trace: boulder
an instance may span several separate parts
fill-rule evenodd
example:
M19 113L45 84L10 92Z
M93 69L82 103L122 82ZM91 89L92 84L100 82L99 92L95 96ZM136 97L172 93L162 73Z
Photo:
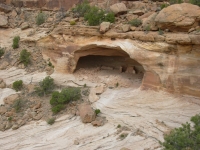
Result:
M0 78L0 88L6 88L6 84L3 80L3 79Z
M183 3L181 4L177 4L169 6L168 7L161 10L157 16L156 15L155 21L157 25L160 29L168 29L175 32L182 31L188 32L192 27L196 27L199 24L200 20L200 7L196 6L198 5L194 5L187 3Z
M0 23L0 27L7 27L8 25L8 17L4 15L0 15L0 21L1 19Z
M8 5L1 3L0 4L0 11L7 13L10 13L8 12L12 11L12 7Z
M19 95L18 94L14 94L9 96L5 98L4 99L4 103L7 104L12 105L16 99L17 100L19 97Z
M110 22L102 22L100 25L100 33L103 33L107 32L110 28Z
M29 24L26 22L25 22L21 24L21 30L25 30L25 29L29 28Z
M105 123L106 119L102 117L98 116L97 118L96 116L96 119L90 123L94 126L103 126Z
M126 13L127 12L127 8L125 4L123 3L117 3L115 4L111 6L110 5L110 10L115 14L119 14Z
M130 31L130 25L128 24L124 24L126 25L122 25L122 27L121 27L123 32L127 32Z
M0 114L2 114L6 113L7 110L5 106L0 106Z
M94 111L89 104L81 104L78 109L79 109L80 116L83 123L90 123L95 120L96 115Z

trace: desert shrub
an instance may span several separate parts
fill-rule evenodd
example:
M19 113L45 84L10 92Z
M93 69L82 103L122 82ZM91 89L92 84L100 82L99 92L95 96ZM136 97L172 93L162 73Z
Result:
M95 114L97 115L101 112L100 109L95 109Z
M128 23L131 24L133 26L137 27L141 25L142 23L143 22L139 19L134 19Z
M54 79L49 76L48 76L40 82L39 83L39 87L36 87L35 89L36 93L40 96L44 96L49 93L53 91L51 90L53 90L55 86L54 81Z
M170 0L170 2L168 2L172 5L173 4L178 4L183 3L183 0Z
M182 127L176 128L171 131L170 134L165 136L164 139L165 141L162 143L161 144L164 148L164 150L199 150L200 146L200 115L196 115L191 118L191 122L195 123L193 129L190 124L188 122L184 124L182 124Z
M80 17L84 17L85 20L89 22L87 23L91 26L95 26L98 25L104 21L113 23L115 21L115 17L114 13L108 12L110 13L105 13L107 12L95 6L90 6L88 2L89 1L85 1L79 4L74 8L73 8L72 12L76 15L74 16Z
M55 123L55 118L51 118L47 120L47 122L50 126L51 125Z
M76 25L76 23L73 19L71 22L70 20L70 25Z
M76 87L69 87L64 89L60 92L56 91L52 93L52 97L51 98L50 103L52 106L52 110L54 113L58 113L60 111L64 108L64 104L66 104L72 101L76 101L76 100L80 99L81 95L80 88Z
M121 128L121 126L122 125L118 124L117 128Z
M164 34L163 30L159 29L158 33L159 35L163 35Z
M19 44L20 38L19 36L15 36L13 39L13 46L12 44L13 49L19 48Z
M90 9L91 8L88 1L86 0L85 1L79 4L74 8L73 7L72 12L78 17L84 17L85 13L87 13Z
M38 14L36 18L36 24L39 25L43 24L45 21L45 14L42 12L38 13Z
M12 121L13 118L12 117L8 117L8 120L9 122Z
M20 91L22 89L23 85L23 81L21 80L17 80L19 81L15 81L13 84L13 89L17 90L15 91Z
M200 0L190 0L189 2L192 4L200 6Z
M165 3L161 5L161 9L163 9L169 6L169 5Z
M31 56L30 52L29 52L25 49L23 49L20 53L20 62L23 63L26 67L30 62L30 54Z
M110 12L109 13L105 15L105 17L104 21L114 23L115 21L115 17L114 13Z
M0 48L0 58L3 56L5 52L3 48Z
M95 26L98 25L102 22L104 21L104 16L105 18L104 14L105 15L104 11L98 8L98 7L92 6L94 7L91 7L89 11L84 15L84 19L89 22L87 23L91 26Z
M146 25L144 28L145 33L147 33L151 30L150 25Z
M21 109L23 105L23 103L21 99L17 99L15 102L14 100L13 107L17 113L18 112L21 110Z

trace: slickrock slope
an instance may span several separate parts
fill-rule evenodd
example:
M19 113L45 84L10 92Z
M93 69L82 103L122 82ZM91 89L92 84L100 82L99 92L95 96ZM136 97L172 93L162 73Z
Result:
M185 122L200 109L199 100L177 97L161 92L145 91L141 91L137 89L128 88L124 89L120 89L108 90L101 95L101 99L93 104L95 108L100 108L102 112L101 116L106 116L108 121L103 127L94 127L89 124L81 124L80 117L66 116L58 119L54 125L50 126L43 121L39 121L22 127L17 130L10 130L5 132L1 132L0 137L0 145L2 150L11 149L19 149L23 150L28 149L38 149L42 150L51 149L61 149L80 150L84 149L88 150L95 149L99 149L103 150L108 149L115 149L119 150L123 148L142 150L146 148L153 150L160 150L161 148L159 145L158 140L163 140L163 134L169 132L169 129L180 126L180 124ZM126 138L122 140L119 138L122 133L127 133L128 134ZM74 145L74 140L78 141L79 145ZM116 128L120 124L122 128Z

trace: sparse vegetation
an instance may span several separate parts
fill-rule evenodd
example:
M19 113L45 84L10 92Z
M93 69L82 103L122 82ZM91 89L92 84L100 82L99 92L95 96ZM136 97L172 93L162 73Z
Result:
M29 52L25 49L23 49L20 53L20 62L23 63L26 67L30 62L30 54L31 56L30 52Z
M117 128L121 128L121 126L122 125L118 124Z
M119 85L119 84L118 81L115 85L116 89Z
M13 89L17 90L15 91L20 91L22 89L23 85L23 81L21 80L17 80L19 81L15 81L13 84Z
M165 140L162 144L160 141L161 144L164 148L164 150L199 150L200 146L200 114L198 115L196 115L191 118L191 122L195 123L194 124L194 127L191 127L190 123L188 123L182 124L182 127L176 128L171 131L170 134L165 136L164 139Z
M11 122L13 118L12 117L8 117L8 121Z
M114 21L115 23L115 17L113 13L111 12L107 13L107 12L95 6L90 6L88 2L89 1L85 1L80 4L79 4L72 10L75 15L75 16L80 17L84 17L85 20L89 22L87 23L91 26L95 26L98 25L102 22L104 21L113 23Z
M19 36L15 36L13 39L13 46L12 44L13 49L19 48L19 44L20 38Z
M150 25L146 25L144 28L144 30L146 34L151 30Z
M3 56L5 52L3 48L0 48L0 58Z
M128 135L128 133L123 133L121 134L120 134L119 138L122 140L126 138Z
M54 81L54 79L49 76L48 76L40 82L39 83L39 87L36 87L35 89L36 93L40 96L46 96L44 95L51 93L55 86Z
M171 5L175 4L178 4L183 3L183 0L170 0L169 4L170 3Z
M128 23L132 25L132 26L139 27L142 23L143 22L139 19L134 19Z
M95 114L97 115L101 112L100 109L95 109Z
M45 14L42 12L38 13L38 14L36 18L36 23L38 26L44 23L45 21Z
M47 120L47 122L50 126L51 125L55 123L55 118L51 118Z
M168 4L164 3L161 5L161 10L169 6Z
M189 2L192 4L200 6L200 0L190 0Z
M69 87L64 89L60 92L56 91L52 93L52 97L50 101L51 106L52 104L52 109L53 113L57 113L61 111L64 107L64 104L67 104L72 101L76 101L76 100L80 99L81 95L80 92L80 88L76 87Z
M18 112L21 110L21 109L23 105L23 103L21 99L18 99L14 102L13 107L17 113Z
M159 35L163 35L164 34L163 30L159 29L158 33Z
M73 19L71 22L70 20L70 25L76 25L76 23Z

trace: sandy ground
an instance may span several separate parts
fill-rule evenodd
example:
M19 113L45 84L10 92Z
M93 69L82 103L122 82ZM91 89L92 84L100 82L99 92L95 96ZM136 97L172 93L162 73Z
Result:
M155 150L161 149L158 141L163 139L163 134L168 132L172 128L177 127L189 120L191 116L197 114L200 107L200 100L190 97L182 97L173 95L160 91L161 92L149 91L141 91L138 87L140 79L136 79L135 82L136 86L130 87L119 87L111 89L109 87L92 106L101 110L101 116L105 116L108 121L103 127L94 127L90 124L83 124L81 121L79 116L73 116L67 115L57 119L55 124L51 126L44 121L33 122L20 128L17 130L9 130L4 132L0 132L0 149L3 150L48 150L98 150L119 150L125 147L134 150ZM76 83L81 84L87 83L89 86L93 87L100 83L113 79L112 76L117 76L114 74L109 76L103 72L99 78L98 83L93 80L85 79L88 77L84 74L64 75L54 73L52 76L58 84L64 85L68 85ZM46 75L45 73L36 73L28 74L22 70L12 68L8 70L0 71L0 76L9 84L16 80L22 79L26 83L41 81ZM121 127L125 126L130 129L126 131L121 132L129 135L123 140L119 139L120 134L117 127L120 123ZM74 145L74 140L79 141L79 145ZM126 80L128 78L122 77L120 81ZM115 83L115 78L111 83Z

